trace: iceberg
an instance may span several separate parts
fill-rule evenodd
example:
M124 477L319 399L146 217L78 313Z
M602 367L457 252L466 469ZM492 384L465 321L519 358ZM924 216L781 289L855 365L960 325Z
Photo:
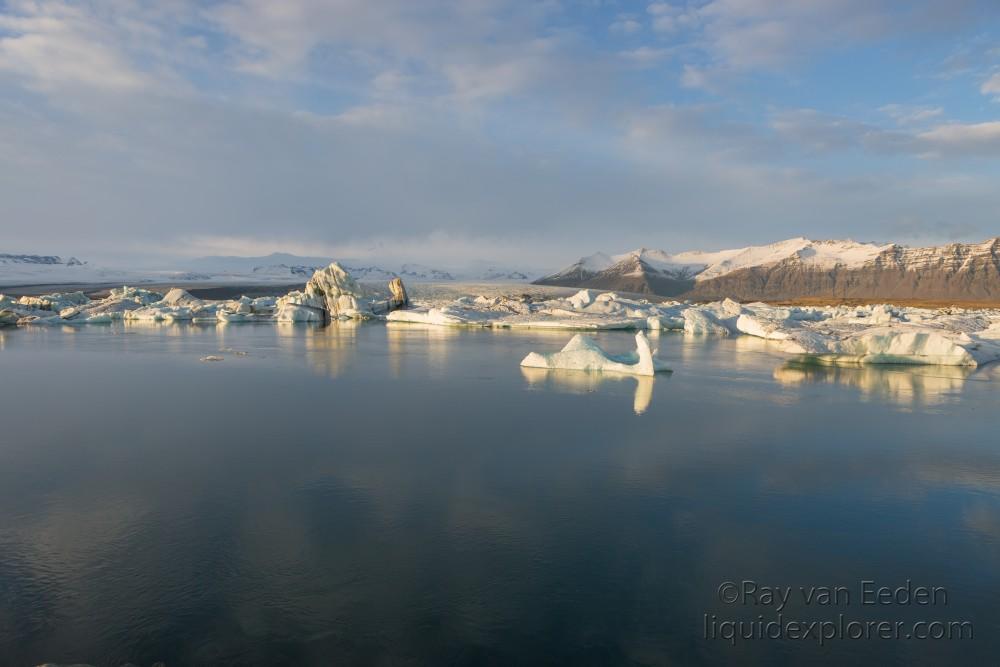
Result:
M780 311L769 317L758 314L742 313L736 321L736 328L740 333L769 340L787 340L791 334L786 330L793 327L797 324L785 313Z
M684 311L683 315L684 321L684 332L688 334L697 335L719 335L726 336L730 334L729 328L722 323L712 311L693 308Z
M975 340L967 334L946 332L939 329L916 327L878 327L841 338L819 335L814 332L793 333L782 345L783 351L800 355L803 360L829 364L857 365L872 364L917 364L959 366L973 366L1000 359L1000 349L997 345Z
M618 355L611 355L606 352L591 339L580 334L575 335L561 351L547 354L531 352L521 362L522 367L588 371L606 371L645 376L652 376L656 373L670 370L663 361L656 358L656 351L651 348L649 341L644 332L640 331L635 336L637 348L635 352Z
M293 291L277 300L276 307L276 319L280 322L314 322L323 323L326 317L324 304L316 298L299 291Z
M361 287L339 263L333 262L328 267L316 271L305 286L305 297L311 299L310 305L321 304L330 319L363 317L371 314L371 307L363 308L359 299L361 295Z

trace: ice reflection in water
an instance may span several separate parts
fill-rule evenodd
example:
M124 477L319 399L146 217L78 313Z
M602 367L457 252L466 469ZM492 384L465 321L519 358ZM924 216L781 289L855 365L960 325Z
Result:
M385 325L391 372L398 377L402 370L404 361L407 356L416 355L425 359L427 364L426 369L432 377L438 378L444 375L447 364L451 344L461 335L475 335L483 332L471 332L452 327L433 326L415 323L394 323L390 322Z
M353 362L356 357L357 335L358 327L364 325L355 321L348 320L333 322L326 326L304 325L297 323L275 323L277 345L282 352L295 355L304 350L307 365L316 373L334 378L340 376Z
M609 382L636 381L633 408L636 415L641 415L647 410L652 400L655 377L643 376L634 376L626 374L532 368L521 367L521 372L531 387L535 388L548 387L562 392L580 394L597 392L604 383Z
M840 366L829 366L791 361L776 368L773 375L775 380L784 385L798 385L808 383L826 383L844 385L858 389L865 400L888 401L903 407L938 405L955 401L960 397L964 384L975 369L968 367L946 366L865 366L856 367Z

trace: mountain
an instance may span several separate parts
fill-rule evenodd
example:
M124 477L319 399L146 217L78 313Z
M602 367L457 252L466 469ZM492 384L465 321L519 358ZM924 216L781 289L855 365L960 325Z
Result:
M850 241L820 241L796 238L768 245L710 252L686 252L671 254L657 250L641 249L613 257L600 253L586 257L556 273L538 280L536 284L587 287L695 299L781 300L808 297L839 298L988 300L1000 298L1000 237L975 244L956 243L937 247L913 248L891 243L883 245Z
M326 267L334 260L327 257L315 257L301 256L285 253L273 253L265 256L208 256L187 260L180 263L180 267L187 270L208 274L256 274L261 277L266 275L287 277L301 275L300 271L307 270L306 279L313 274L312 267Z
M81 266L86 263L72 257L64 261L61 257L48 255L10 254L0 253L0 264L9 265L19 264L24 265L42 265L51 266L55 265L74 266Z
M455 266L432 266L415 263L398 264L388 260L364 260L348 258L338 258L339 263L358 281L382 282L397 276L412 282L481 281L528 281L528 274L520 270L500 266L490 262L460 258ZM334 259L326 257L307 257L281 253L274 253L266 256L239 257L235 256L211 256L189 260L183 264L185 269L212 275L233 277L244 276L251 280L265 280L270 281L287 279L291 282L303 278L308 279L315 270L328 266Z
M8 286L125 283L177 283L186 282L252 284L283 284L305 283L315 271L329 265L334 259L327 257L313 257L279 253L262 256L209 256L179 261L172 265L157 268L125 269L95 266L71 257L65 260L56 255L0 254L0 285ZM431 266L414 263L399 264L389 261L371 261L343 258L339 260L356 280L368 282L383 282L398 276L409 282L446 282L455 281L498 282L526 282L529 278L526 272L487 261L458 257L454 266Z
M65 259L55 255L16 254L0 253L0 285L18 285L97 282L102 281L109 272L72 257ZM119 273L110 272L114 280L118 279Z

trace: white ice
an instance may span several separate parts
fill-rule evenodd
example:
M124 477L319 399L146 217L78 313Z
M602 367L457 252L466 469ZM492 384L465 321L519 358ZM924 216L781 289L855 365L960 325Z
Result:
M548 353L530 352L521 363L521 367L589 371L606 371L645 376L653 376L656 372L670 370L663 361L656 358L656 351L651 348L649 341L644 332L640 331L635 335L637 351L618 355L608 354L590 338L579 334L575 335L560 352Z

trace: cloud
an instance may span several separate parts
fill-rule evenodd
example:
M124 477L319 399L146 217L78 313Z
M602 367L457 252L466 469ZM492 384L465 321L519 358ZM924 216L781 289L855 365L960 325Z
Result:
M1000 99L1000 73L998 73L993 75L985 81L983 83L980 88L980 92L984 95L993 95Z
M517 267L543 270L550 267L548 251L541 248L525 247L523 240L499 235L469 235L454 231L432 230L428 232L408 233L404 235L376 235L341 241L336 240L305 242L275 234L217 236L196 234L175 239L164 250L171 256L193 258L216 255L249 256L263 256L276 252L286 252L303 256L329 257L344 260L379 261L404 263L419 258L425 261L432 261L440 268L458 268L466 260L477 260L501 257L516 262Z
M882 155L909 155L924 158L1000 157L1000 122L968 123L952 122L942 123L918 130L906 129L890 130L871 124L824 113L811 109L777 111L772 114L771 127L783 138L814 153L850 150L859 150ZM938 114L923 114L925 118L934 118Z
M943 220L932 221L910 216L906 216L898 220L892 221L884 225L884 230L888 237L902 241L917 240L930 240L934 242L950 242L973 238L985 237L986 235L983 229L978 225L963 222L941 221Z
M771 127L780 137L815 154L841 150L862 149L882 153L890 153L902 150L912 141L912 137L901 132L889 131L871 124L822 112L812 109L792 109L772 112Z
M1000 121L973 124L951 123L938 126L917 135L918 142L939 155L981 156L994 157L1000 156Z
M339 253L394 244L419 252L464 252L479 245L518 257L518 244L571 257L603 247L649 244L718 246L800 235L863 235L867 224L914 216L979 224L1000 205L991 158L999 156L996 122L962 122L943 113L963 106L930 91L909 99L940 101L940 106L887 104L848 79L838 80L837 109L829 101L828 74L808 72L808 57L899 37L912 27L919 39L954 29L926 18L940 1L879 5L852 0L787 3L741 0L688 3L656 2L625 16L586 4L492 0L459 3L443 0L317 0L132 3L109 0L75 2L12 2L0 7L0 194L5 209L0 244L31 245L41 252L92 254L111 247L196 252L200 244L222 253L226 244L261 252L285 239L295 248L326 247ZM750 74L801 66L803 77L785 89L779 76L757 91L732 85ZM700 90L713 93L713 104L699 104ZM609 36L608 23L620 20L623 30ZM988 75L984 65L975 75L978 87ZM818 109L784 108L788 100Z
M797 68L815 57L900 36L947 34L975 25L978 8L989 9L989 4L981 0L916 0L904 2L873 3L866 0L812 0L801 2L776 3L765 0L713 0L702 6L688 9L681 15L676 8L658 3L654 16L671 19L663 25L673 31L676 17L682 17L685 26L698 28L697 37L693 40L705 53L709 62L705 68L719 68L731 72L780 71Z
M609 26L609 31L613 33L628 35L634 34L642 30L642 24L631 15L619 15Z
M670 57L671 52L669 49L644 46L634 49L621 51L619 54L622 58L634 64L642 66L652 65L662 61Z
M550 47L563 43L555 35L540 36L541 27L550 10L543 5L518 3L513 0L488 0L472 3L456 3L440 0L413 3L406 0L341 0L332 3L324 0L287 0L277 3L266 0L236 0L222 3L208 13L220 28L236 40L230 51L239 69L272 78L329 76L345 69L376 69L407 68L424 76L431 87L444 80L456 86L455 94L467 98L504 94L533 79L527 72L543 68L545 59L553 57Z
M891 118L899 125L913 125L925 123L943 116L944 110L940 107L929 107L893 104L887 104L878 109Z
M113 89L137 89L148 83L147 75L134 67L126 56L117 49L113 31L104 22L77 7L58 2L44 4L32 2L15 2L10 5L11 13L0 14L0 71L6 71L24 78L35 88L46 90L67 86L90 86Z
M713 93L717 93L721 91L724 83L729 77L730 73L718 67L704 67L688 64L683 64L680 80L681 85L685 88L702 90Z
M663 2L656 2L647 6L647 13L651 16L653 29L660 33L673 33L681 29L693 27L698 21L698 10L694 8L689 9Z

